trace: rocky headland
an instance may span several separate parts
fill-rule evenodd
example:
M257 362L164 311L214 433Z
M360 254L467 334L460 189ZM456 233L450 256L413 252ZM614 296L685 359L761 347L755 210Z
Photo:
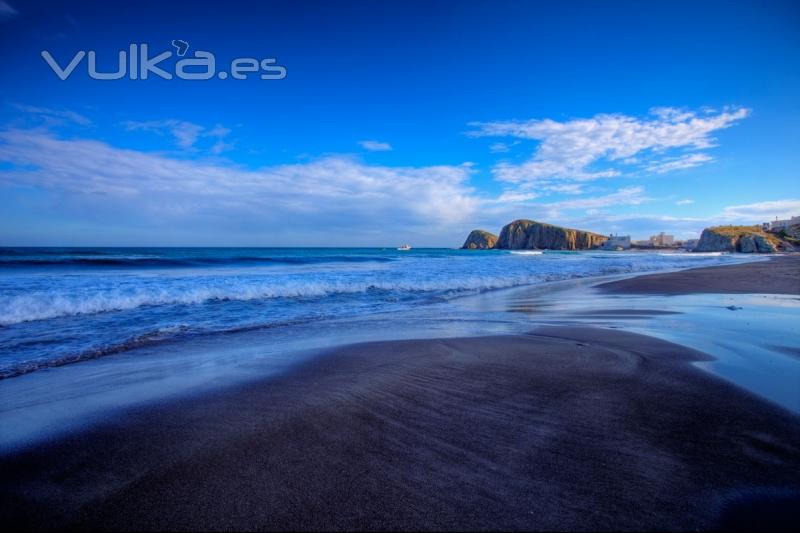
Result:
M774 253L780 251L792 251L794 248L790 243L773 233L767 232L758 226L717 226L704 229L696 246L692 251L697 252L727 252L750 253Z
M461 249L493 249L499 237L487 231L475 229L470 233Z
M609 237L586 231L562 227L535 221L521 219L512 222L503 227L499 237L482 230L473 230L461 248L466 249L540 249L559 250L582 250L596 248L602 245Z

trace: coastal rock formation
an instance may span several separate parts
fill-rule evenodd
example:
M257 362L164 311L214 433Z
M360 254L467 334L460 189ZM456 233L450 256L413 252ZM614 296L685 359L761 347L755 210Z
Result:
M494 248L498 238L496 235L483 230L478 230L476 229L471 232L464 243L461 249L490 249Z
M564 250L579 250L595 248L603 244L609 237L590 232L561 227L530 220L517 220L503 227L495 247L501 249L541 249Z
M779 250L788 251L796 251L800 250L800 224L793 224L779 231L777 234L782 240L783 246L779 246Z
M699 252L729 252L752 253L775 253L781 244L780 239L776 236L765 232L758 226L718 226L704 229L696 247L692 251Z

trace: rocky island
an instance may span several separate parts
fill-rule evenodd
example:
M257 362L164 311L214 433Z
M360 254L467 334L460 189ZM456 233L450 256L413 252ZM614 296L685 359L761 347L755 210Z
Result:
M503 227L499 237L482 230L472 230L461 249L539 249L562 250L582 250L596 248L602 245L608 238L607 236L585 231L562 227L530 220L521 219L512 222Z
M487 231L477 229L470 232L470 233L461 249L490 249L494 248L498 238L497 236Z
M479 229L471 231L461 248L471 250L505 249L510 250L565 250L569 251L594 249L621 250L630 248L630 239L626 237L611 237L592 232L563 227L526 219L518 219L504 226L498 236L487 231ZM727 225L711 227L704 229L694 248L687 248L694 252L769 253L800 251L800 225L793 225L777 231L769 230L762 226Z
M751 253L774 253L778 251L790 251L793 247L774 233L767 232L758 226L717 226L704 229L696 246L692 251L697 252L728 252Z

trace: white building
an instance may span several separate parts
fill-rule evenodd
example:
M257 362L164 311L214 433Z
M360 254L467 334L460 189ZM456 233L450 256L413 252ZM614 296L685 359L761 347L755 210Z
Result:
M651 236L649 240L651 245L657 247L670 246L674 245L675 241L673 235L668 235L661 231L658 235Z
M777 218L769 223L769 231L779 231L788 227L794 225L800 224L800 216L793 216L789 219L779 220Z

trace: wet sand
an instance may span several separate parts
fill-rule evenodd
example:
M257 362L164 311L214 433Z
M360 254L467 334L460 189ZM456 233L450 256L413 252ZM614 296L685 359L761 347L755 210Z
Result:
M120 530L231 529L639 529L788 528L800 519L800 418L691 365L709 356L656 339L616 330L547 327L526 335L368 343L331 350L281 376L212 394L163 403L120 415L104 424L0 459L0 511L5 523L28 529L62 528ZM750 263L714 275L734 285ZM669 274L690 277L702 270ZM761 293L771 281L762 275Z
M743 264L691 269L678 272L651 274L598 285L603 289L613 292L631 294L673 294L718 293L738 294L746 293L783 294L800 294L800 255L771 257L769 260Z

